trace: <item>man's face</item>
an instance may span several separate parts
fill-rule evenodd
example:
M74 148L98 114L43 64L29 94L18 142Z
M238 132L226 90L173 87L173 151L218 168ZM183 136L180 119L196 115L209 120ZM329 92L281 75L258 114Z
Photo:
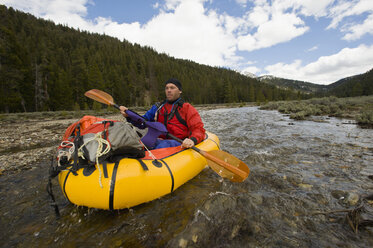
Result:
M173 101L177 100L180 96L181 92L182 93L177 86L171 83L168 83L165 87L165 91L166 99L169 101Z

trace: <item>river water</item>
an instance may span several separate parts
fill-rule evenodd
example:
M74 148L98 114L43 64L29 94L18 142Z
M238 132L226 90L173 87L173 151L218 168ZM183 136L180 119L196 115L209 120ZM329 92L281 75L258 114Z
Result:
M352 210L364 202L363 198L373 194L373 130L360 128L346 120L325 117L322 122L304 121L293 121L276 111L267 111L252 107L206 110L200 112L206 128L220 137L222 149L238 157L250 167L251 173L244 183L234 183L222 179L208 168L171 194L154 201L128 209L113 212L74 206L66 201L54 178L53 188L61 213L61 218L56 218L45 189L47 184L49 161L45 161L34 169L14 174L0 176L0 247L188 247L373 247L373 227L359 228L357 233L352 230L346 218L347 213L340 210Z

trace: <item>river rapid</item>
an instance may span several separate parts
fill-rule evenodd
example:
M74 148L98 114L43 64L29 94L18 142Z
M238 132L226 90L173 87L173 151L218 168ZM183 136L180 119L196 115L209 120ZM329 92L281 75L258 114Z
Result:
M47 159L30 170L0 176L0 247L189 247L373 247L373 227L360 227L354 231L348 221L347 214L362 205L369 215L373 203L371 198L363 199L373 194L373 130L360 128L346 120L323 117L319 122L309 121L294 121L276 111L267 111L252 107L206 110L199 111L207 129L219 136L222 149L238 157L250 167L251 173L244 183L234 183L223 179L207 168L196 177L165 197L128 209L117 211L107 211L74 206L65 200L55 178L53 182L53 190L62 215L57 220L46 191L49 163Z

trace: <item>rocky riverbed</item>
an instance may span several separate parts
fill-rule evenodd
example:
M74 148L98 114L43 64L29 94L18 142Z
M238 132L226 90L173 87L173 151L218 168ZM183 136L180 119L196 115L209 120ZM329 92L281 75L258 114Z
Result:
M40 247L92 246L121 247L330 247L373 247L373 130L361 128L345 119L322 117L317 121L295 121L276 111L267 111L253 107L207 110L199 111L207 129L218 135L222 149L238 157L250 167L250 176L243 183L233 183L218 176L211 170L207 169L172 193L154 201L118 211L109 211L73 206L64 196L54 179L53 188L62 218L56 219L45 189L48 179L48 160L28 163L17 157L21 154L32 157L40 151L47 150L40 157L52 156L67 126L79 118L60 120L50 119L40 122L34 120L23 123L7 122L1 134L2 163L15 155L12 163L7 164L0 179L0 247L27 247L31 244ZM43 142L28 138L44 132Z

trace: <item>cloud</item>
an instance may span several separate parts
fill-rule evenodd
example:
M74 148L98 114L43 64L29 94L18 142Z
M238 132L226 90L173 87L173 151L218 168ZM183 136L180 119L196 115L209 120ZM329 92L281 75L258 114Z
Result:
M248 66L250 67L247 67L243 70L241 72L242 74L249 73L256 75L257 74L261 72L261 69L257 67L253 66Z
M235 0L237 4L241 5L242 7L246 7L247 3L247 0Z
M0 2L8 6L12 6L17 9L20 9L26 12L29 12L33 14L44 18L45 16L60 17L66 14L65 19L71 15L84 16L87 14L87 10L86 5L89 4L93 4L88 0L30 0L1 0Z
M156 2L155 5L154 3L152 7L155 9L159 8L159 2Z
M364 35L367 34L373 34L373 14L370 14L365 21L361 24L354 25L347 28L344 30L348 33L342 38L349 41L351 41L356 40L360 38Z
M341 0L339 4L336 5L329 10L329 17L333 19L327 29L335 29L341 26L339 31L346 33L343 37L344 40L351 41L356 40L360 38L366 34L373 34L373 1L369 0L365 0L343 1ZM339 25L345 18L357 16L364 14L366 12L367 16L363 22L364 23L358 24L355 22L350 22L344 25Z
M308 27L304 26L304 22L294 14L287 14L282 13L278 14L274 14L271 20L267 21L262 24L257 28L257 32L253 34L248 34L244 36L238 37L238 47L240 50L251 51L263 48L270 47L274 45L292 40L294 38L304 34L308 29Z
M78 28L85 30L95 32L99 32L95 29L97 24L93 21L88 21L83 18L87 15L87 5L92 4L91 0L0 0L0 3L23 11L28 12L38 17L45 19L54 21L55 23L67 25L71 27Z
M296 2L292 1L274 1L272 7L265 1L257 3L253 10L247 13L246 21L245 25L248 32L243 32L237 37L238 49L244 51L252 51L273 46L277 44L289 41L297 37L302 35L309 30L302 19L294 12L296 6ZM289 12L289 8L293 8L293 10ZM249 32L253 30L255 32Z
M336 0L324 0L320 1L310 0L303 0L301 1L296 1L296 4L299 4L298 7L300 9L300 13L301 13L306 16L322 17L328 14L328 7Z
M318 49L318 46L313 46L313 47L308 49L307 51L309 52L314 51Z
M236 49L234 37L230 33L226 33L219 17L216 12L212 11L206 12L201 1L184 1L175 7L173 12L163 12L141 27L136 36L131 40L136 42L154 47L157 51L164 52L176 57L190 59L197 62L217 66L226 66L240 58L235 55Z
M342 78L365 72L372 68L373 60L373 45L367 46L364 44L354 48L344 48L337 53L329 56L322 56L316 61L303 66L301 60L295 60L292 64L279 63L268 66L265 68L269 74L275 75L280 77L311 82L321 84L327 84L332 83Z
M254 27L258 27L261 25L265 24L270 18L271 13L271 9L269 5L265 2L266 3L259 4L254 7L252 11L250 11L247 13L247 17L248 25Z

